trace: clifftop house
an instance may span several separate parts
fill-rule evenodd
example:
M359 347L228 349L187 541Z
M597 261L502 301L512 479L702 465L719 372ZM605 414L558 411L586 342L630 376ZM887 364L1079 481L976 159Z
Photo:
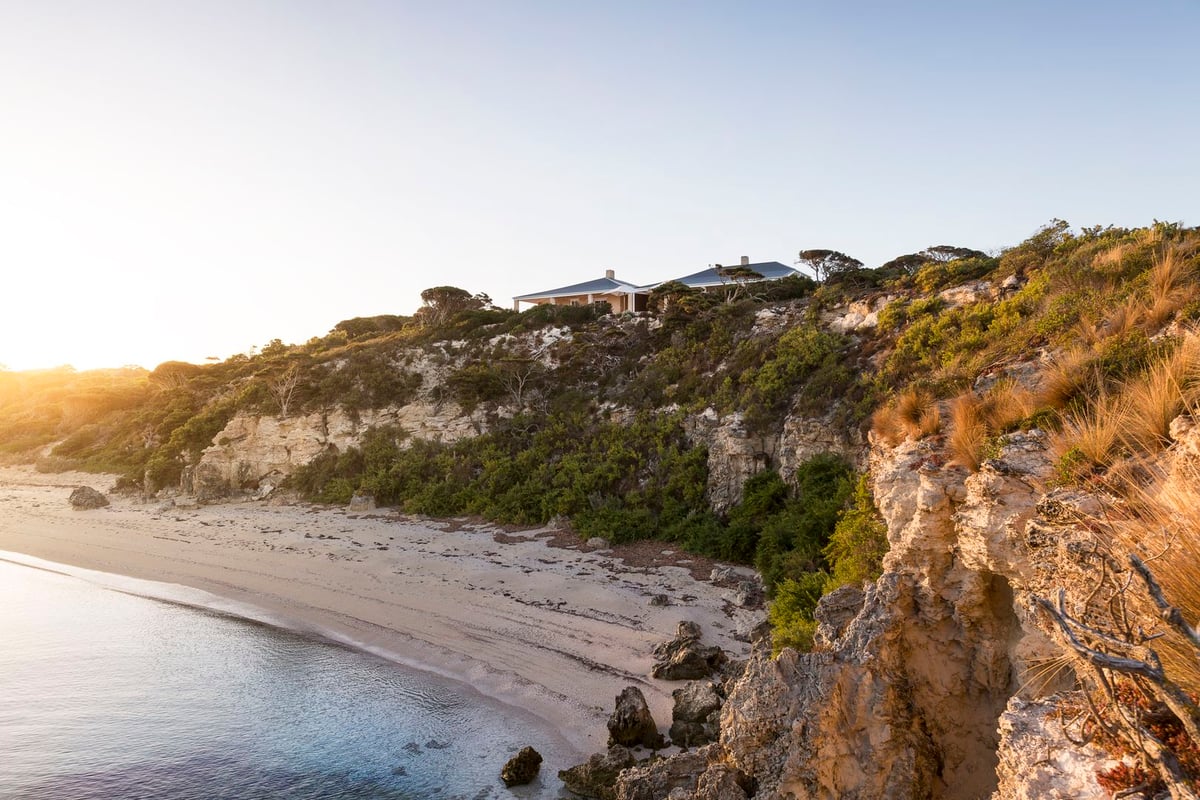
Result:
M514 310L519 311L520 303L564 305L582 305L605 301L610 304L614 313L645 310L646 302L649 292L633 284L616 279L614 270L606 270L605 276L594 280L537 293L523 295L514 297Z
M613 313L646 310L649 294L653 289L671 281L661 281L640 286L617 279L613 270L606 270L605 276L594 280L545 291L515 296L513 309L520 312L520 304L584 305L602 301L610 303ZM682 277L671 279L690 287L702 290L729 287L732 282L729 276L721 274L717 265ZM775 280L802 273L777 261L750 263L748 257L742 256L739 267L751 269L761 275L763 280Z

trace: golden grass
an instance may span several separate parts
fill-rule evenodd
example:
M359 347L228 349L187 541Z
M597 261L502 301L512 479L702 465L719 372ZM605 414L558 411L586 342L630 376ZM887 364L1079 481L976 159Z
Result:
M1016 423L1029 417L1037 408L1037 397L1012 379L1002 379L988 389L983 398L981 411L987 428L994 432L1006 431Z
M977 471L983 459L983 451L988 438L988 429L983 412L983 405L979 397L970 391L951 400L949 409L950 423L950 430L948 443L953 462L965 466L972 471Z
M1149 272L1149 298L1141 309L1140 323L1144 330L1151 332L1158 331L1181 308L1196 297L1197 289L1194 270L1190 263L1181 256L1175 248L1167 250L1161 257L1157 259Z
M1092 259L1092 264L1093 268L1099 271L1106 271L1106 268L1119 266L1128 255L1137 249L1132 242L1121 243L1102 251L1098 252Z
M1125 514L1111 522L1117 548L1140 555L1147 563L1170 603L1179 607L1188 623L1194 626L1200 621L1200 463L1187 461L1177 467L1173 473L1158 480L1147 488L1135 487L1132 493L1136 498ZM1193 692L1200 691L1200 654L1178 634L1171 632L1154 644L1171 678Z
M1076 452L1083 462L1073 465L1077 472L1090 472L1096 469L1110 466L1118 456L1125 419L1123 398L1102 393L1082 411L1063 417L1061 429L1051 434L1048 442L1051 452L1060 459Z
M918 439L941 432L941 417L940 410L932 393L925 389L910 386L901 391L892 402L878 409L872 417L872 432L879 438L893 446L909 438Z
M891 446L896 446L905 439L905 431L896 410L895 403L889 403L876 409L871 418L871 429L873 436Z
M1087 389L1097 384L1097 377L1093 367L1094 355L1090 348L1076 347L1064 350L1042 368L1037 405L1053 408L1061 408Z
M1152 366L1144 375L1126 385L1122 394L1126 404L1121 427L1121 440L1133 451L1151 454L1161 451L1170 443L1169 428L1171 422L1185 410L1184 399L1170 360Z

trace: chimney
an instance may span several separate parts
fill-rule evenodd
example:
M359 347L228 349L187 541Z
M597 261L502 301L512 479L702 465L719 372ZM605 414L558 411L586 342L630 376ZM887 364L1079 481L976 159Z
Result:
M611 269L607 269L605 272L605 277L609 279L615 279L615 271Z
M741 266L748 266L750 262L748 256L741 256Z

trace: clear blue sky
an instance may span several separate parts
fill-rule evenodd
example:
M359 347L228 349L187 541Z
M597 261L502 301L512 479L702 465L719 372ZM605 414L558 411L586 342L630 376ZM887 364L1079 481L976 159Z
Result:
M1200 225L1200 2L610 2L507 0L401 2L0 0L0 264L3 268L0 363L15 369L70 363L82 368L230 355L276 338L301 343L351 316L413 312L424 287L452 283L510 305L510 296L597 277L607 268L636 283L662 279L738 259L793 261L800 248L840 249L871 264L936 243L991 249L1016 244L1054 216L1081 225L1142 225L1156 218Z

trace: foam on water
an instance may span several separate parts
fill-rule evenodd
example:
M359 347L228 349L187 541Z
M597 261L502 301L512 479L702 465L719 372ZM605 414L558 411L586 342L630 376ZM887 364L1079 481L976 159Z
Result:
M578 758L558 733L529 714L492 702L467 687L333 643L228 616L233 613L278 625L265 614L203 592L96 573L90 575L118 592L61 572L62 566L20 556L23 565L0 561L0 758L0 798L87 800L94 798L421 798L564 797L554 772ZM542 777L531 787L506 790L497 776L502 761L528 743L546 756ZM128 593L171 595L171 604Z

